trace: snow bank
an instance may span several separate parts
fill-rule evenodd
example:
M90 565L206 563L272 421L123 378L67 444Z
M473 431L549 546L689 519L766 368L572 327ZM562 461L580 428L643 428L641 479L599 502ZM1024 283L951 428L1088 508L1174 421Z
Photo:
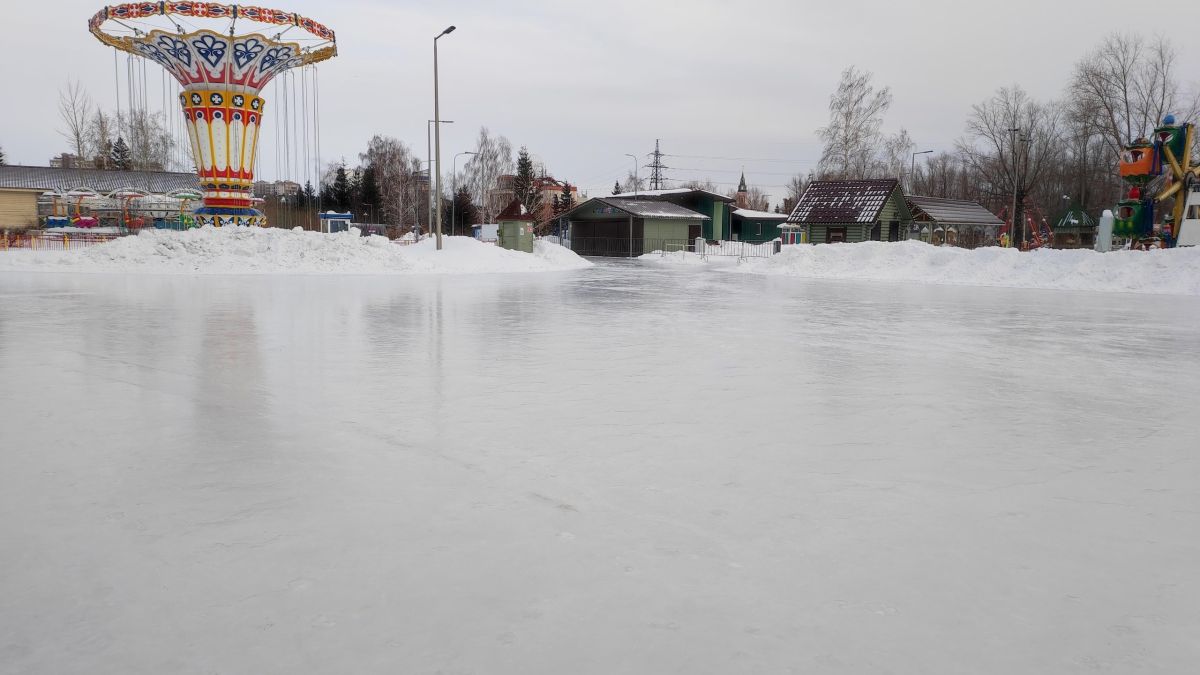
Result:
M1023 253L1016 250L992 247L972 250L950 247L938 247L911 241L895 243L868 242L855 244L807 245L786 246L781 254L769 259L751 260L736 269L740 272L780 275L817 279L840 279L941 284L1188 295L1200 295L1200 248L1183 248L1143 252L1127 251L1100 253L1089 250L1039 250Z
M561 271L588 267L592 264L563 247L538 241L532 255L485 244L468 237L444 237L444 250L437 252L433 238L404 247L379 236L360 237L357 230L334 234L267 228L203 228L189 231L149 231L94 246L68 251L10 251L0 254L0 270L228 274L298 273L303 274L458 274Z

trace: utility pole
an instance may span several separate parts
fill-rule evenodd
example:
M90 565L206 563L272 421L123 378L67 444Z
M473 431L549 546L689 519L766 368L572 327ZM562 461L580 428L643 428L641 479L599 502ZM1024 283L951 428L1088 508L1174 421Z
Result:
M1015 127L1009 129L1011 142L1012 165L1013 199L1010 215L1011 221L1010 234L1011 244L1020 249L1023 238L1022 234L1023 228L1018 218L1018 207L1020 200L1020 189L1018 175L1017 148L1017 135L1021 130Z
M645 167L651 169L650 180L650 190L659 190L664 189L664 184L667 179L663 175L663 170L670 168L662 164L662 154L660 150L660 141L656 138L655 150L651 154L652 162Z

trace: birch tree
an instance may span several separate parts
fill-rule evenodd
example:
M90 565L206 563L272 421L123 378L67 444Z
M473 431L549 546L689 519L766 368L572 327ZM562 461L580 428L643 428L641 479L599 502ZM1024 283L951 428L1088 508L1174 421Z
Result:
M819 166L820 172L824 177L836 179L866 178L875 163L875 152L879 145L883 117L891 105L892 97L889 87L877 89L873 83L873 74L850 67L842 72L840 83L830 98L829 107L830 118L828 125L818 130L818 135L825 142Z
M72 154L80 161L86 161L90 153L88 141L93 105L90 96L80 82L68 80L66 88L59 91L58 113L62 126L58 132L68 141Z

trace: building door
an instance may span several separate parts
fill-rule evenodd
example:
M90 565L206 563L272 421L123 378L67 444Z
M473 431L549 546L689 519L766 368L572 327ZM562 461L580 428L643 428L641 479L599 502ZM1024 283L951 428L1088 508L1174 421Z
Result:
M872 226L870 234L870 241L881 241L881 222L877 220L873 226Z
M900 226L898 221L892 220L889 224L888 242L895 242L900 240Z
M846 227L828 227L826 230L826 243L841 243L846 241Z

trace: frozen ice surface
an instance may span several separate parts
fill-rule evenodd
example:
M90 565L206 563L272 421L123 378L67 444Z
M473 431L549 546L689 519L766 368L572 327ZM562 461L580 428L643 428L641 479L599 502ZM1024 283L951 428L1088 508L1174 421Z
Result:
M1200 298L806 280L632 263L546 275L225 277L0 273L0 673L985 673L1184 673L1200 662L1200 431Z

